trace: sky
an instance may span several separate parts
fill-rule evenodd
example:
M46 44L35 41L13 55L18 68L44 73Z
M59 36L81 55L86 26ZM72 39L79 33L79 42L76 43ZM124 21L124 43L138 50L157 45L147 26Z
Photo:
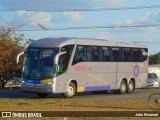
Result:
M21 30L16 32L19 34L24 34L24 39L28 39L30 38L35 40L46 37L72 37L87 38L102 39L106 39L110 41L131 43L144 44L149 50L149 54L157 54L160 50L160 8L160 0L0 0L0 18L3 19L3 23L12 21L12 26L18 26L23 25L25 22L26 24L18 29ZM130 8L137 8L135 9L128 9ZM143 8L147 6L149 8ZM93 11L95 10L101 10L99 11ZM28 31L22 31L26 29Z

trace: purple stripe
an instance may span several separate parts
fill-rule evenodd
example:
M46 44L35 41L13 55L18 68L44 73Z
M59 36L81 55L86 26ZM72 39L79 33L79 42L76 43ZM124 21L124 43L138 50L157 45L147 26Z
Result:
M110 90L111 88L111 86L94 86L90 87L85 87L85 91L97 91L106 90Z

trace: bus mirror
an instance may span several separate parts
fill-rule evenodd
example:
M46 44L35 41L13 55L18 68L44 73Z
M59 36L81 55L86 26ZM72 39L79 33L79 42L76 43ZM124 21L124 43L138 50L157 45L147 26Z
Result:
M19 61L20 56L24 54L24 51L23 51L19 53L16 58L16 62L18 65Z
M66 51L62 52L61 52L57 54L54 60L54 62L57 66L58 65L59 59L60 56L67 53Z

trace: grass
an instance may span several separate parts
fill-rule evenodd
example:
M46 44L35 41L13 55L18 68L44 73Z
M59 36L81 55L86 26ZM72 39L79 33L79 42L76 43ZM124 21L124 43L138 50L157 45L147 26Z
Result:
M24 110L31 111L35 110L46 111L53 111L66 110L96 110L94 111L101 110L113 110L111 111L118 110L149 110L149 108L146 100L117 100L113 101L109 100L81 100L63 99L59 99L48 98L44 99L0 99L0 105L1 111L11 110L14 111L26 111Z
M150 110L147 104L147 100L83 100L63 99L59 99L47 98L45 99L0 99L0 106L1 110L0 111L138 111L150 111ZM44 118L38 118L40 120L46 120L44 119L51 120L96 120L104 120L107 118L101 117L97 118L91 117L73 117L69 118L65 117L56 117L54 118L48 117ZM108 120L122 120L126 119L133 120L151 120L154 118L150 117L149 118L147 117L122 117L116 117L110 118L112 117L107 117ZM33 120L38 119L36 118L24 118L26 120ZM8 118L2 118L2 120L11 120ZM12 119L18 120L23 119L21 118L14 118ZM154 117L155 120L158 120L158 118Z

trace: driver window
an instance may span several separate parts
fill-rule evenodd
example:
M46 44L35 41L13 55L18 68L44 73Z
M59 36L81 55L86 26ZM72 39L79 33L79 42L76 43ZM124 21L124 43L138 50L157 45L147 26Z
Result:
M60 55L58 66L58 73L61 74L65 72L67 68L68 65L66 61L66 54L65 54L61 56Z

